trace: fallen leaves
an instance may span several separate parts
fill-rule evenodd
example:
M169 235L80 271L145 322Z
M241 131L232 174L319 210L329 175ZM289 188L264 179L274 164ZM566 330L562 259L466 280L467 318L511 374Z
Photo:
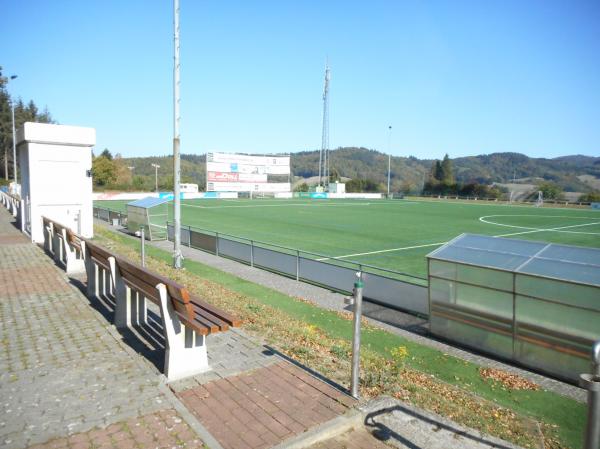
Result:
M506 390L539 390L540 387L536 384L528 380L521 376L497 369L491 368L480 368L479 371L481 378L488 379L501 384Z

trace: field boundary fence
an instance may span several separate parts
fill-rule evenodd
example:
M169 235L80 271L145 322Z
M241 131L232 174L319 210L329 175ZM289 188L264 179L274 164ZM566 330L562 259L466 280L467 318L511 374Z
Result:
M423 316L429 316L429 309L426 278L370 265L344 260L321 254L264 242L191 226L181 226L181 244L219 256L235 260L251 266L267 270L287 277L321 286L344 293L351 293L352 287L356 279L356 273L361 271L364 284L363 294L365 298L377 303ZM167 239L173 241L174 229L173 224L167 222Z
M427 288L427 278L361 263L340 259L327 255L287 247L191 226L181 226L181 241L183 245L269 271L294 279L314 284L347 294L351 293L357 271L361 272L364 283L363 295L367 299L383 305L423 316L429 316L429 306ZM94 217L112 224L126 226L128 214L107 208L93 207ZM167 240L173 241L173 224L167 221Z
M127 224L127 214L113 209L94 206L93 209L93 217L109 223L113 225L126 226Z

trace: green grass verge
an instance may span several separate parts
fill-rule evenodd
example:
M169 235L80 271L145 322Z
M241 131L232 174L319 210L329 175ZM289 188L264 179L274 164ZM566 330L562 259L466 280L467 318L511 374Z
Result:
M565 446L575 449L581 447L586 413L586 405L548 391L514 390L506 390L497 385L484 380L479 374L479 365L445 354L438 350L416 343L384 330L368 326L362 333L362 343L383 356L390 358L389 349L405 345L410 355L406 360L407 365L422 372L430 374L441 380L460 387L477 395L514 411L550 425L557 425L557 436ZM314 305L298 300L266 287L242 279L235 276L191 260L184 260L184 266L188 272L221 285L235 292L253 298L266 305L278 308L292 317L323 329L331 337L351 341L352 331L347 321L334 312L324 310ZM137 250L139 249L139 240L109 231L102 231L102 235ZM148 256L170 263L173 258L170 253L148 245L145 250Z

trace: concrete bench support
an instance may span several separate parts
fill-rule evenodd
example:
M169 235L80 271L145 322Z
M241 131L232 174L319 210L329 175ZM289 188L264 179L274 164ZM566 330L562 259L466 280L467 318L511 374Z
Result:
M209 370L206 346L206 340L205 336L198 333L182 324L174 310L171 300L164 284L159 284L156 286L160 295L160 310L163 323L163 330L166 346L164 368L165 374L169 381L172 381L190 376L196 375Z
M110 257L109 261L111 269L112 278L114 281L114 293L116 302L115 307L115 326L120 329L135 325L141 325L146 323L147 319L146 298L140 293L130 288L123 280L118 269L114 257Z

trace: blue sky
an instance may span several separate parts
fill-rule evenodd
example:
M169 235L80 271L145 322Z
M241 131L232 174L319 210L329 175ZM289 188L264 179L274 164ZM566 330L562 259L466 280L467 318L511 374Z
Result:
M511 150L542 158L577 153L600 156L600 1L539 0L515 1L229 1L181 0L182 152L201 153L212 150L264 153L308 150L320 148L324 59L329 58L332 72L330 106L330 146L361 146L388 151L387 128L392 124L391 153L439 159L447 152L453 157ZM0 61L5 73L20 75L9 87L11 93L47 107L60 123L96 127L97 147L130 156L169 154L172 146L172 2L168 0L87 1L61 0L56 1L0 0L0 24L3 36L0 45Z

